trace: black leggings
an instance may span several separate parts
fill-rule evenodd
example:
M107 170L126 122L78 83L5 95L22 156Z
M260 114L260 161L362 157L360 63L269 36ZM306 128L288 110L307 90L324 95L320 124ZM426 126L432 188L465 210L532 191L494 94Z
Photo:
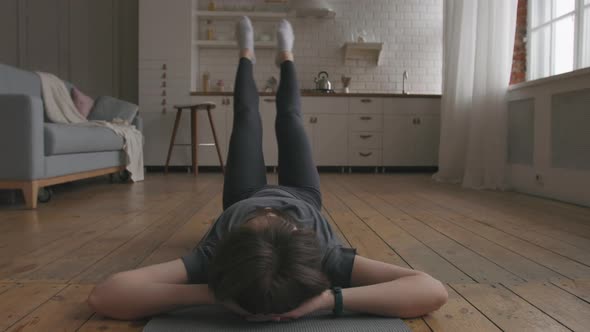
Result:
M259 112L259 96L253 76L253 65L249 59L241 58L236 77L234 95L234 118L224 182L223 203L224 210L240 200L247 199L261 189L267 187L266 170L264 162L262 147L262 124ZM294 62L286 61L281 64L280 84L276 97L277 112L275 126L279 155L279 185L287 191L321 209L321 200L319 176L313 160L310 142L305 132L302 118L299 87L297 82Z

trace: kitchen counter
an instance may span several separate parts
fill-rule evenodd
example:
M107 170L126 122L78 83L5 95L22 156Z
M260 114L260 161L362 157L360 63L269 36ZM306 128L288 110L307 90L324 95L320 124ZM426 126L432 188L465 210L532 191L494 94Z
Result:
M301 92L301 96L306 97L355 97L378 98L386 98L390 97L399 98L441 98L441 94L412 94L390 93L324 93L312 91L304 90ZM189 94L192 96L233 96L233 92L194 92L194 91ZM275 96L275 93L259 92L259 96Z

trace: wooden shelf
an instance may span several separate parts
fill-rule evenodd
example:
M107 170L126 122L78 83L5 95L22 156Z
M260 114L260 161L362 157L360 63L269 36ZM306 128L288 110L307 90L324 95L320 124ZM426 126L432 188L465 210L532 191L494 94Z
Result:
M225 41L217 40L197 40L192 43L200 48L210 48L225 49L238 48L237 42L234 40L223 40ZM276 47L276 41L269 41L267 42L255 42L255 48L265 49L272 48Z
M374 58L378 66L383 46L383 42L346 42L343 47L344 51L344 58L347 60L364 59L369 56Z
M285 12L267 12L245 11L195 11L194 13L197 17L205 19L238 19L243 16L247 16L253 20L280 20L289 16L289 13Z

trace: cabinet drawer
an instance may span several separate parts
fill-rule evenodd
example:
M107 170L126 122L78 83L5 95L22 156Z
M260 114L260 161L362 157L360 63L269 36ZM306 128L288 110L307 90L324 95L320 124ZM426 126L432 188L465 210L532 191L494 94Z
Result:
M320 97L302 97L301 100L302 112L306 114L348 114L348 103L347 98L339 97L326 97L322 96ZM260 97L263 99L267 99L270 97Z
M357 148L380 149L382 144L382 133L366 132L351 132L349 135L349 141L352 148Z
M436 115L440 114L441 102L441 98L415 98L405 97L403 98L389 98L385 99L383 104L384 114L397 115Z
M383 114L383 98L372 98L368 97L362 98L349 98L349 103L350 113L373 114Z
M383 125L383 116L376 114L357 114L350 116L350 127L352 131L382 131Z
M382 162L382 153L381 149L372 149L356 148L352 148L349 153L349 166L381 166Z

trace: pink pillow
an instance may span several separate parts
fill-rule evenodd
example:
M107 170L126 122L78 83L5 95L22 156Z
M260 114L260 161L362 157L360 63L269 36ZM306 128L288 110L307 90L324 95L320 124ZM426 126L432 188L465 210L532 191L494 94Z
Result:
M73 102L80 114L86 118L87 118L91 111L94 104L94 100L77 89L78 88L73 87L71 93Z

